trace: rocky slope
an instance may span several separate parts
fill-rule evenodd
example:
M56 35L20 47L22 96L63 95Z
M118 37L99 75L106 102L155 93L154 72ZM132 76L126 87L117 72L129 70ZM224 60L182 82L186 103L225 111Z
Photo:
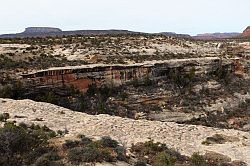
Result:
M65 139L73 138L78 134L85 134L86 136L97 137L107 135L112 137L118 140L127 147L130 147L132 143L147 141L149 138L166 144L170 147L174 148L185 155L190 155L194 152L204 153L210 151L215 152L229 156L233 160L242 160L250 164L250 133L236 130L229 130L212 128L192 125L182 125L170 122L161 122L142 120L134 120L112 116L106 115L90 115L73 111L47 103L37 102L29 100L20 100L0 99L0 113L10 113L11 119L9 120L14 120L18 123L22 122L29 123L33 123L47 126L54 130L67 130L70 132L65 135ZM208 146L201 143L206 140L206 138L214 135L215 134L220 134L230 138L225 144L213 144Z
M250 26L248 26L243 32L243 36L250 36Z

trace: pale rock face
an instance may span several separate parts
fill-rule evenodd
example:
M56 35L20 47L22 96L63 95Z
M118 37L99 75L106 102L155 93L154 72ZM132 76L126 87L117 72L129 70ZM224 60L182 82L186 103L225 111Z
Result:
M36 102L29 100L22 100L0 99L0 113L9 113L11 118L10 121L14 120L18 123L22 122L30 124L33 123L41 125L45 125L54 130L63 130L67 129L69 133L65 135L63 139L73 139L79 134L83 134L90 137L110 136L129 148L134 143L148 141L150 138L157 142L166 143L170 148L174 148L180 152L181 154L190 156L195 152L199 152L203 154L210 151L228 156L233 160L242 160L249 164L250 164L250 160L249 156L250 152L250 133L237 130L227 129L222 129L200 126L179 124L172 122L165 122L142 120L136 120L106 115L89 115L84 113L76 112L61 107L46 103L40 102ZM214 135L215 134L219 134L234 138L234 141L230 141L223 144L213 144L209 146L203 145L202 143L206 138ZM44 120L42 121L36 121L37 118Z

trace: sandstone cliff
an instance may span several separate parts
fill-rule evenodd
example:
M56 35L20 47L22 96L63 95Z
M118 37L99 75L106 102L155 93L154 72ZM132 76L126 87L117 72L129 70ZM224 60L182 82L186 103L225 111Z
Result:
M246 36L250 36L250 26L249 26L243 31L243 35Z

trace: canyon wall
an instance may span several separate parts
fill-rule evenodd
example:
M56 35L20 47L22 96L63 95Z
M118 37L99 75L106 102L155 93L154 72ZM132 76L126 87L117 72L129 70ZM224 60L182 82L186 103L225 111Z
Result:
M155 80L163 78L168 78L170 74L188 74L191 72L196 75L201 76L211 73L221 68L230 72L234 72L238 67L238 63L237 59L222 59L215 57L208 57L204 58L200 58L182 59L159 61L153 61L141 63L131 64L130 65L116 64L109 65L105 64L95 64L78 66L58 67L48 69L22 75L23 79L29 84L42 85L72 85L82 91L87 91L89 84L94 84L101 85L111 83L115 85L119 85L138 79L138 80L146 78L146 77L152 80Z

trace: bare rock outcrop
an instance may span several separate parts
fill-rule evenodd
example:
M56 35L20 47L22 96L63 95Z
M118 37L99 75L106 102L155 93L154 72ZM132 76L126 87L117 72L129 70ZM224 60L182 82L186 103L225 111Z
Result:
M243 36L250 36L250 26L248 26L243 32Z
M183 154L189 156L195 152L199 152L203 154L209 151L212 151L229 157L233 160L242 160L249 164L250 164L250 133L236 130L219 129L201 126L179 124L171 122L165 122L142 120L135 120L113 116L105 115L90 115L83 113L75 112L61 107L46 103L36 102L29 100L22 100L0 99L0 113L9 113L11 118L10 120L14 120L18 123L22 122L27 123L33 123L47 126L55 131L60 130L66 130L70 132L65 135L65 139L69 139L73 138L78 134L84 134L91 137L110 136L117 140L129 148L132 143L143 142L151 138L155 141L165 143L170 147L174 148ZM214 135L218 134L231 137L235 141L230 141L220 144L205 145L201 143L206 140L206 138Z

